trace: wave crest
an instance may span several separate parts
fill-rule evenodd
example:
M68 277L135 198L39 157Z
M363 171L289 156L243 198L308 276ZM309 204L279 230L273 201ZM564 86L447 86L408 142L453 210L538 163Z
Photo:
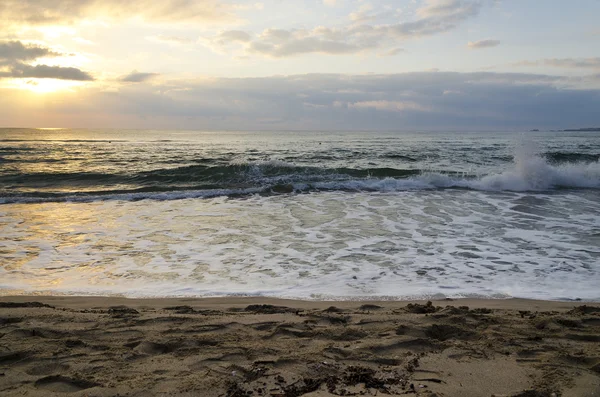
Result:
M543 191L558 189L600 188L600 161L588 162L569 162L554 164L548 160L548 156L535 154L524 145L515 154L511 170L479 176L457 173L419 170L415 169L373 168L359 169L300 166L280 161L244 162L236 161L223 165L194 165L141 172L133 175L93 173L83 173L8 175L1 177L0 181L14 183L28 182L33 185L48 186L48 181L55 178L54 185L58 187L69 185L73 187L98 184L100 190L76 191L52 191L44 190L25 193L5 192L0 194L0 203L62 201L129 200L153 199L160 200L256 194L283 194L316 191L367 191L390 192L416 190L456 188L489 191Z

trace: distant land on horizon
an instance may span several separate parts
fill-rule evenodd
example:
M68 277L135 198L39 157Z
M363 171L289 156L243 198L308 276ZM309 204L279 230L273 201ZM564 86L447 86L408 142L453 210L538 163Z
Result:
M600 127L587 127L587 128L569 129L565 129L562 131L569 132L586 132L591 131L596 132L600 132Z
M568 129L548 130L551 132L600 132L600 127L585 127L587 128ZM531 132L538 132L541 130L539 129L532 129L528 131Z

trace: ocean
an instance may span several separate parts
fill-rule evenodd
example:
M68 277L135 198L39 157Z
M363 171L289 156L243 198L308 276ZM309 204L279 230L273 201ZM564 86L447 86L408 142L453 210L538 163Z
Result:
M151 297L258 296L326 300L403 299L477 297L600 301L600 132L310 132L290 131L268 132L24 129L0 129L0 295L27 294Z

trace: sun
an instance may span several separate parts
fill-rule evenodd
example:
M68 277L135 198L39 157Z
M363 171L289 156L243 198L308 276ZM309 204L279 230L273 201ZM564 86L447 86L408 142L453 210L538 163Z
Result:
M77 88L86 84L86 82L66 80L43 78L14 78L5 80L0 84L0 88L9 88L33 92L33 93L42 94L64 92L73 92Z
M72 89L80 86L85 83L75 81L71 81L56 79L40 79L33 78L29 79L23 79L17 82L17 88L31 91L37 93L50 93L62 91L72 91Z

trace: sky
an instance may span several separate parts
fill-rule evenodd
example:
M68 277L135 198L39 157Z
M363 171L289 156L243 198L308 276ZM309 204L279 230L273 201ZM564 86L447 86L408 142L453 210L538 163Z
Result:
M484 130L556 129L600 126L600 0L388 0L20 0L0 0L0 127L30 127L234 130Z

